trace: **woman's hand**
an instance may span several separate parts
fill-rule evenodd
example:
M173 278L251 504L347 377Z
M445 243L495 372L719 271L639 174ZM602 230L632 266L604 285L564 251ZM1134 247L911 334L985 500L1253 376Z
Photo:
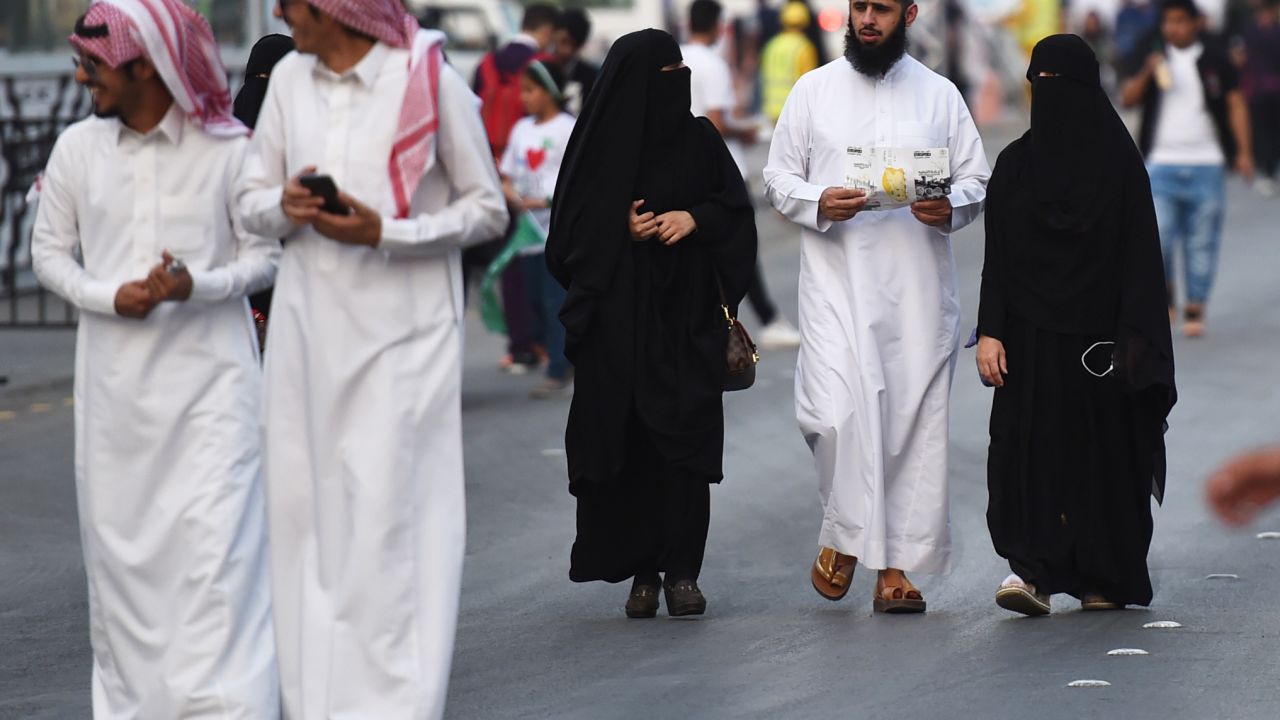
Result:
M637 209L644 204L645 200L636 200L631 204L629 218L629 229L632 239L637 242L651 239L658 233L658 224L652 212L637 214Z
M1004 375L1008 374L1005 349L1002 342L998 339L986 336L982 336L979 340L976 352L976 361L979 374L986 382L995 387L1004 387Z
M693 233L697 228L696 222L689 212L681 210L664 213L657 217L658 239L667 246L672 246Z

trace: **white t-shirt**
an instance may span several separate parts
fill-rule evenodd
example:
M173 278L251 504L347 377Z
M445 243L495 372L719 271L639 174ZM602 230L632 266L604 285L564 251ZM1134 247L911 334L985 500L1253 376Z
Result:
M695 117L704 116L710 111L721 110L725 124L730 123L735 105L735 97L732 73L727 62L715 48L698 43L691 43L680 46L685 65L691 69L691 112ZM736 140L727 140L726 144L742 175L746 177L747 172L742 144Z
M566 113L562 113L540 124L531 116L522 118L513 126L506 149L499 165L499 172L506 178L510 179L517 193L524 198L550 198L554 195L556 181L567 145L575 124L574 118ZM545 233L549 232L551 209L537 209L529 212ZM541 253L542 249L527 249Z
M1184 49L1169 46L1166 51L1166 60L1172 79L1172 86L1163 91L1152 149L1148 159L1152 164L1177 165L1222 165L1225 161L1214 125L1205 101L1203 88L1196 64L1203 51L1203 46L1198 42Z

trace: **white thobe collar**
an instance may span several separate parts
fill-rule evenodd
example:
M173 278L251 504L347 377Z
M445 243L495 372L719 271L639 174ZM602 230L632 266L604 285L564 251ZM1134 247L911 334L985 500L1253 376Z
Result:
M909 54L904 53L890 68L888 72L881 78L872 77L861 72L849 65L851 71L871 85L887 84L895 84L899 81L904 78L909 69L909 65L914 61Z
M340 74L334 72L315 55L310 56L313 63L312 71L315 75L337 81L342 81L353 77L367 88L372 88L389 55L389 47L379 40L353 67Z
M127 138L132 138L144 143L156 138L164 138L176 146L180 144L182 139L186 120L185 114L175 101L169 109L157 126L145 133L138 132L130 128L122 121L117 118L118 130L116 137L117 145Z

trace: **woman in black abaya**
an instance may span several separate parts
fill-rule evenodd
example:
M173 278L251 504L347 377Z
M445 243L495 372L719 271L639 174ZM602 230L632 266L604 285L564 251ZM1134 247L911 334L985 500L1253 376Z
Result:
M575 127L557 185L547 249L547 265L568 293L560 315L566 329L566 353L575 367L575 391L566 432L570 492L577 498L577 537L572 549L570 577L574 582L635 580L626 607L628 617L654 617L661 585L672 616L701 614L707 604L697 585L709 521L709 485L722 479L723 423L722 395L727 335L716 278L732 311L743 296L754 266L756 246L754 219L743 182L721 139L709 121L690 116L690 78L675 41L666 32L647 30L623 36L613 46Z
M1083 39L1057 34L1036 45L1027 75L1032 85L1031 129L1002 152L989 182L986 209L986 250L979 315L978 368L984 379L996 387L990 422L988 524L997 553L1008 559L1013 573L996 592L999 606L1033 616L1049 612L1049 595L1065 592L1080 599L1088 611L1149 604L1153 594L1146 563L1152 531L1150 496L1162 500L1165 475L1164 426L1176 395L1160 246L1148 177L1138 151L1101 88L1097 60Z

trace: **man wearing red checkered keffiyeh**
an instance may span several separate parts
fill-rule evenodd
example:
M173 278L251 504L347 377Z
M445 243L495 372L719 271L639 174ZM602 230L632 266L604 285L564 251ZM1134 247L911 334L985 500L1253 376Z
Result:
M274 67L239 184L238 207L246 229L286 240L271 309L271 344L266 359L265 453L273 591L283 706L290 718L439 718L443 714L455 633L465 536L465 520L460 392L462 333L461 249L499 234L508 219L474 94L441 54L442 34L419 29L397 0L282 0L275 11L290 26L297 50Z
M97 0L78 24L69 41L81 55L81 67L94 68L99 62L115 70L140 58L146 59L177 105L204 131L217 136L247 135L248 129L233 117L226 72L218 52L217 44L207 21L196 11L179 0ZM113 105L102 108L100 92L94 92L95 110L100 116L105 112L115 114L121 110Z
M91 92L95 115L71 125L57 139L42 180L32 243L33 268L41 283L79 310L75 380L75 483L89 599L92 716L100 720L212 717L272 720L279 717L279 689L271 615L261 452L261 370L245 296L272 283L281 250L278 240L246 233L234 213L233 186L249 145L246 128L232 118L224 71L207 21L178 0L100 0L79 20L69 41L76 52L76 80Z

